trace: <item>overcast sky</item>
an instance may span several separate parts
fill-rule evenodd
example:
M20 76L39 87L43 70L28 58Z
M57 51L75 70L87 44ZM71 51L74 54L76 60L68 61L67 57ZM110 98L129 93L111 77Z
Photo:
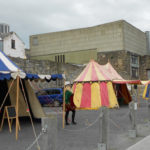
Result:
M137 27L143 31L147 31L150 30L150 0L0 0L0 22L9 24L12 31L16 32L26 44L26 47L29 47L29 36L35 34L64 30L92 26L97 25L118 20L123 19L127 21Z

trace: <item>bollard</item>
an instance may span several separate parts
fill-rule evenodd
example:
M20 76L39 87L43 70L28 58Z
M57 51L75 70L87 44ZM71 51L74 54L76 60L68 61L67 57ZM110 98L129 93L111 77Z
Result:
M46 117L42 118L42 130L44 134L42 135L40 143L41 143L41 150L56 150L57 140L57 115L51 115L50 117Z
M148 114L150 114L150 100L147 101L148 102ZM150 118L149 118L149 123L150 123ZM150 116L150 115L149 115Z
M135 138L137 136L136 121L136 117L137 105L136 98L137 100L137 95L135 95L135 98L134 96L133 101L129 103L130 116L131 126L131 130L129 130L129 137L131 138Z
M108 136L108 123L109 113L108 108L104 107L100 108L101 110L100 125L100 143L98 143L98 150L107 150Z

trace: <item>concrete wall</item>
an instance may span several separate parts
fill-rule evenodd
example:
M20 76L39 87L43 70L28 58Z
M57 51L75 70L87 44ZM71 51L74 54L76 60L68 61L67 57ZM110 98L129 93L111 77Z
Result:
M146 55L147 53L146 38L146 34L140 30L128 23L124 21L124 28L123 26L124 38L123 36L124 40L124 50L129 51L133 53L135 53L141 55Z
M35 35L30 36L30 47L31 49L30 54L32 58L37 59L43 59L54 60L55 55L62 54L66 54L66 58L67 62L74 63L86 63L91 59L92 59L91 55L94 51L92 50L97 50L97 52L109 52L125 50L140 55L145 55L147 54L146 43L146 34L130 24L123 20L119 20L121 21L117 21L100 25L92 27L77 29L50 33ZM90 50L89 55L87 55L83 52ZM37 39L36 44L33 44L35 38ZM95 58L95 53L94 56ZM82 57L77 57L80 56Z
M146 31L145 35L146 34L147 47L147 51L150 56L150 31Z
M32 59L41 60L48 60L55 61L55 56L62 55L66 56L65 57L65 63L81 64L84 64L88 62L92 59L97 60L97 50L95 49L93 50L87 50L81 51L71 52L59 53L47 55L41 56L33 56Z
M15 57L24 58L22 59L26 58L25 53L25 45L15 33L13 33L8 36L4 38L3 43L3 51L4 51L6 55L13 57ZM11 40L15 40L15 49L12 49L11 46Z
M97 49L98 52L119 50L123 50L123 31L122 24L123 26L123 21L117 21L115 22L109 23L92 27L87 28L77 29L65 31L50 33L35 35L30 36L30 47L31 51L30 55L36 57L34 56L39 56L43 57L43 55L53 54L64 53L68 52L92 50ZM35 38L38 40L37 44L33 44ZM89 56L83 55L82 56L85 56L81 58L89 57L91 54ZM72 58L69 59L72 60ZM70 58L65 58L68 59ZM81 56L81 52L80 55Z

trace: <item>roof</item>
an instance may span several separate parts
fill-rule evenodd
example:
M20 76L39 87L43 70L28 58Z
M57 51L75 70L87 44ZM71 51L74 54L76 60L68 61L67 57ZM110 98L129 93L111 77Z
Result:
M125 20L117 20L115 21L104 23L97 25L86 27L82 27L70 29L57 31L45 33L41 33L32 35L29 36L32 37L42 35L51 34L63 32L67 32L70 31L68 32L73 31L80 30L89 29L97 27L100 27L111 24L116 24L121 22L125 22ZM126 22L128 23L127 20Z
M0 50L0 80L10 80L11 78L15 78L14 79L18 76L20 76L20 78L33 80L34 79L36 80L37 79L49 81L52 80L62 79L65 78L63 74L58 74L46 75L42 75L34 74L26 73L22 70L14 63Z
M15 72L22 71L19 67L8 58L5 54L6 53L3 53L0 49L0 73L10 73Z
M105 81L120 80L124 80L116 71L112 66L110 63L108 63L105 65L100 65L96 62L93 60L91 60L84 69L81 73L75 80L75 82L88 82L93 81L91 82L96 81Z
M22 40L18 35L17 33L13 32L9 32L7 33L0 33L0 36L3 40L6 36L7 37L13 34L14 34L21 40L23 44L25 44Z

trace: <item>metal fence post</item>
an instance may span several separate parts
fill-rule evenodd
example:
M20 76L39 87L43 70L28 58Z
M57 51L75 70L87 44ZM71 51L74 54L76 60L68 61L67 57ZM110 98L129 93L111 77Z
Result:
M57 142L57 115L53 115L49 117L46 117L42 118L42 130L44 133L41 138L41 142L40 140L41 146L41 150L56 150Z
M150 113L150 99L147 100L148 106L148 116ZM149 118L149 124L150 122L150 116Z
M129 137L134 138L135 138L137 133L136 124L136 112L138 107L137 106L137 90L136 88L136 92L133 98L133 101L129 103L130 116L131 126L131 130L129 130Z
M109 112L108 108L104 107L100 108L101 110L100 125L99 128L100 126L100 143L98 143L98 150L107 150L108 144L107 146L108 142L108 126Z

